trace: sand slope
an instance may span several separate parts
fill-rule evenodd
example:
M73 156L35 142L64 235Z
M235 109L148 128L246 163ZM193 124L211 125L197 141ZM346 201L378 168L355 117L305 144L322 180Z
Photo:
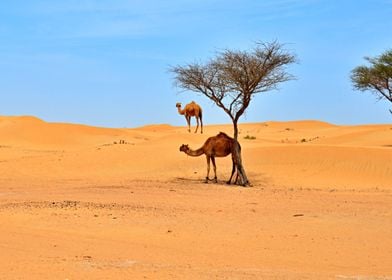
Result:
M317 121L272 122L240 124L240 139L245 167L252 184L252 188L229 187L224 184L232 165L229 157L217 159L219 184L202 184L206 171L205 157L193 158L179 152L179 146L185 143L196 149L209 137L223 131L232 134L231 125L206 125L204 135L188 133L185 128L166 125L153 125L132 129L111 129L59 123L48 123L33 117L0 117L0 275L6 279L120 279L388 279L392 278L392 125L339 126Z

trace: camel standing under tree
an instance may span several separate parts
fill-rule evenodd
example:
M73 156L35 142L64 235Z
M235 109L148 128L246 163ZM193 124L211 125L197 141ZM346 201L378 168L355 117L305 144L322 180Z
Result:
M232 156L232 170L230 178L227 182L227 184L230 184L234 174L237 169L237 174L235 182L236 184L240 178L239 184L244 186L249 184L247 179L245 173L241 160L241 147L238 141L222 132L221 131L218 135L208 138L202 147L196 150L190 149L188 145L182 144L179 151L186 153L187 155L196 157L205 154L207 161L207 174L206 178L205 183L208 183L209 179L210 165L210 161L212 161L214 172L214 178L213 180L216 184L217 180L215 158L216 157L225 157L231 154Z
M201 128L201 133L203 133L202 111L202 108L197 104L193 101L191 103L187 104L183 110L181 110L181 103L177 103L176 106L178 110L179 114L184 115L188 125L188 130L190 133L190 125L191 117L195 117L196 118L197 126L195 132L196 133L199 127L199 120L200 118Z

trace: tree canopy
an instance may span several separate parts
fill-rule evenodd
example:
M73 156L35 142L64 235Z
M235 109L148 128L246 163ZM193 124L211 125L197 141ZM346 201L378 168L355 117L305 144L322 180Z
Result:
M377 96L379 100L385 99L392 103L392 49L386 51L379 56L375 57L365 57L365 60L371 65L367 66L359 66L353 69L351 75L351 79L355 89L362 91L370 91ZM389 111L392 113L392 110Z
M278 84L295 78L286 72L286 66L292 63L296 62L296 57L288 51L284 49L282 45L275 41L270 43L257 43L253 50L247 51L225 50L220 52L213 58L203 64L199 63L195 63L174 67L170 70L175 74L175 81L177 86L184 89L200 93L211 100L228 114L232 121L234 126L234 138L238 139L238 129L237 124L239 119L246 110L255 94L272 90L277 88Z

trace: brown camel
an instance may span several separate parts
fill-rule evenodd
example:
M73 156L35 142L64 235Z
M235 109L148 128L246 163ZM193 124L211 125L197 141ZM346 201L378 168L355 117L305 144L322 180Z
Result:
M179 114L184 115L186 119L188 126L188 130L190 133L190 125L191 117L195 117L196 118L197 126L195 132L196 134L199 127L199 120L200 118L201 128L201 133L203 133L202 111L202 108L197 104L193 101L191 103L187 104L183 110L181 110L181 103L177 103L176 106L178 110Z
M180 148L180 151L186 153L187 155L196 157L205 154L207 159L207 174L205 182L208 183L209 179L210 165L211 160L213 165L214 171L214 178L213 180L216 184L217 180L215 158L216 157L225 157L232 153L232 170L230 178L227 182L227 184L230 184L234 173L238 164L237 159L241 149L240 144L235 139L230 137L221 131L219 134L213 137L208 138L202 147L196 150L190 149L188 145L183 144Z

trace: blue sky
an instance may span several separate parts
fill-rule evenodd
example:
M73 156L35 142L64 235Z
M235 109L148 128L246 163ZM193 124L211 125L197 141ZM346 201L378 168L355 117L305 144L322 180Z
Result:
M173 75L168 71L169 67L197 61L206 61L222 49L251 49L257 41L267 42L277 40L297 55L299 62L288 69L298 79L281 85L280 90L257 95L240 122L259 122L273 120L317 119L338 124L391 123L392 118L388 110L391 106L385 101L379 101L371 94L354 91L349 78L350 72L354 67L364 63L363 56L375 56L392 47L392 0L263 0L185 0L181 1L71 0L3 0L0 4L0 115L33 115L52 122L69 122L112 127L134 127L155 123L166 123L174 125L185 125L185 119L177 113L174 103L194 100L203 106L205 124L230 123L229 117L204 97L192 92L182 92L173 86Z

